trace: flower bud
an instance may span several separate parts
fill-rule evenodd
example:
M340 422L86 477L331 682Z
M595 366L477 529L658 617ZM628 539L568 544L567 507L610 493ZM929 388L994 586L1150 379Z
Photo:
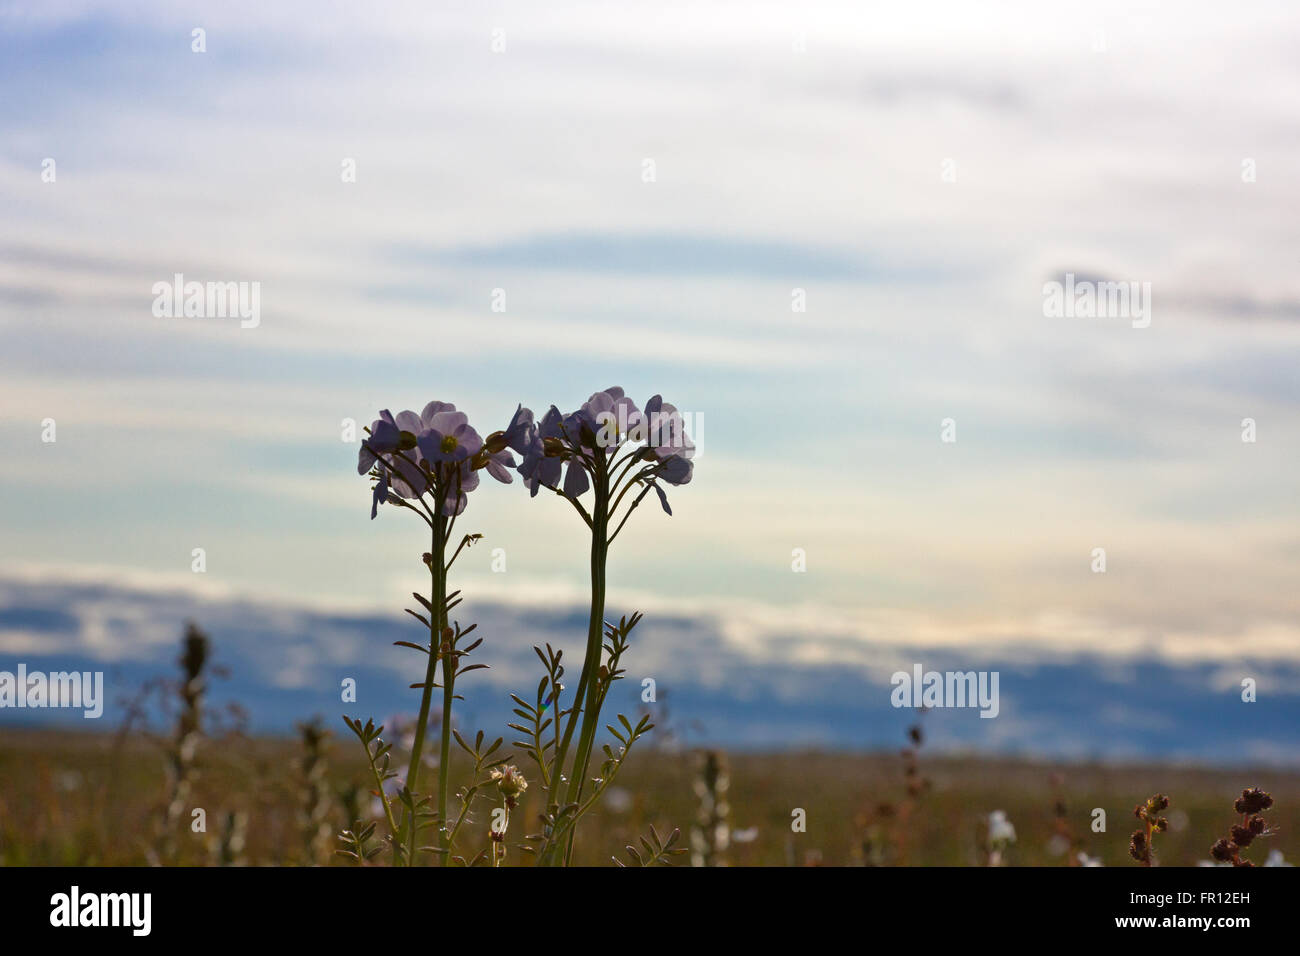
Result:
M499 453L507 448L507 438L504 431L496 431L488 436L484 443L484 449L490 454L495 454Z
M501 795L511 801L527 790L528 784L523 774L514 765L505 765L491 771L491 779L496 785Z
M1211 847L1210 854L1213 859L1219 862L1230 862L1236 855L1238 848L1235 844L1225 839L1220 839Z
M1258 788L1243 790L1242 795L1235 803L1235 811L1242 814L1256 814L1270 808L1273 804L1273 799L1270 794Z

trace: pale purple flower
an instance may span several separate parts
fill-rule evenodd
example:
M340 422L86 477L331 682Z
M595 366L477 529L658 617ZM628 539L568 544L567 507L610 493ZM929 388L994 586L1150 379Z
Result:
M432 491L431 474L445 485L445 495L435 506L445 516L460 514L466 508L468 493L477 488L480 481L473 459L483 447L483 441L464 415L449 403L432 401L418 414L408 409L394 416L386 409L372 426L370 439L362 444L360 473L379 463L380 476L372 492L372 519L376 516L379 505L389 500L418 498ZM508 452L491 456L487 464L491 473L500 480L510 481L507 469L515 464ZM402 447L414 439L414 447ZM518 411L515 417L524 421Z
M666 513L672 514L659 479L666 485L684 485L692 480L695 448L686 431L682 414L655 394L642 412L620 387L614 386L592 394L580 408L565 417L553 405L536 427L529 428L521 441L523 460L518 468L533 495L542 486L556 488L574 500L590 489L589 461L598 448L613 456L621 447L646 445L640 453L649 466L634 477L656 493Z
M563 487L564 494L571 498L578 498L588 490L590 486L586 471L581 462L571 459L566 469Z
M375 463L378 455L389 453L397 449L400 441L400 429L395 422L390 411L382 410L378 419L371 423L369 437L363 440L359 453L358 474L365 475Z
M504 439L507 447L522 455L528 451L535 433L534 418L532 410L524 407L520 404L504 432Z
M523 452L523 460L518 467L519 471L530 491L530 495L535 496L541 486L555 487L559 484L563 468L563 461L558 457L547 457L544 444L546 439L560 440L562 436L561 427L561 414L553 404L540 422L529 429Z
M508 449L493 453L489 452L485 466L490 475L502 483L512 483L513 478L509 470L516 467L515 460Z
M655 395L647 402L644 417L645 434L644 439L649 447L653 448L658 457L663 460L675 455L689 461L695 455L695 446L686 433L684 419L675 406L663 402L661 396Z
M606 449L611 455L627 438L629 430L635 427L642 417L634 402L626 396L621 387L611 387L600 392L594 393L575 415L590 425L595 435L596 446Z
M482 439L470 424L465 413L453 410L442 410L433 414L425 425L424 430L418 434L417 445L427 461L442 463L459 463L475 455L482 447Z
M683 485L689 483L693 475L693 462L675 454L664 460L655 473L655 477L661 478L666 482L673 485Z

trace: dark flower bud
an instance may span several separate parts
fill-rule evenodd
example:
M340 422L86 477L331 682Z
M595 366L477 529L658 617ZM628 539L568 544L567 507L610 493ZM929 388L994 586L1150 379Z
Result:
M563 455L565 451L563 444L560 439L551 437L543 439L543 447L545 457L559 457Z
M1255 816L1248 820L1247 825L1251 833L1257 836L1262 834L1265 829L1265 822L1261 817Z
M1136 861L1143 862L1147 859L1148 849L1145 833L1139 829L1132 834L1129 849L1130 854Z
M488 436L484 443L484 449L490 454L496 454L506 449L508 445L508 441L504 431L496 431Z
M1236 812L1243 814L1256 814L1268 809L1273 805L1273 799L1270 794L1258 788L1243 790L1242 795L1234 804Z
M441 634L444 642L450 642L454 636L454 632L451 627L443 627Z
M1210 848L1210 854L1213 859L1219 862L1230 862L1235 856L1238 848L1235 844L1226 839L1220 839Z
M407 431L401 431L399 436L398 449L404 451L412 449L417 447L417 436L411 432Z
M1233 842L1240 847L1246 847L1250 845L1255 836L1248 827L1240 825L1234 825L1230 830Z
M1170 802L1168 797L1163 794L1156 794L1148 801L1151 811L1158 813L1168 808Z
M1143 804L1137 804L1134 809L1134 817L1140 820L1145 820L1146 806Z
M913 725L909 730L909 736L915 746L920 746L923 741L923 735L920 726Z
M1168 827L1168 819L1164 817L1160 817L1153 823L1154 829L1158 832L1165 832Z

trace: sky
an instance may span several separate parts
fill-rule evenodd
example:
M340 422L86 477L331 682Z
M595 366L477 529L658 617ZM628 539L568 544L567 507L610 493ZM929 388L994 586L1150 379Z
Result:
M396 616L421 577L422 525L393 510L374 521L344 423L444 399L464 408L482 433L504 426L516 406L574 408L596 389L621 384L639 403L656 393L695 417L700 454L692 484L672 491L673 517L644 507L614 547L610 607L701 622L721 645L672 645L703 669L735 654L758 671L843 666L876 695L876 658L1052 665L1039 696L1070 682L1069 661L1123 676L1132 711L1145 702L1140 666L1191 676L1182 704L1233 695L1241 675L1294 706L1300 661L1298 500L1300 293L1296 256L1300 12L1291 4L1075 4L653 4L250 4L0 2L0 594L0 662L48 646L28 611L93 582L137 598L168 593L302 613ZM564 503L515 485L480 488L462 521L486 537L455 569L469 610L574 608L585 600L586 530ZM1043 285L1065 275L1151 284L1151 321L1046 315ZM190 280L259 283L261 319L156 317L152 287L180 273ZM72 647L99 659L170 661L170 654L105 612L75 630ZM819 740L817 726L784 736L777 705L762 726L774 742ZM1286 725L1271 748L1300 760ZM525 613L501 641L531 641ZM206 572L191 571L193 548L205 549Z

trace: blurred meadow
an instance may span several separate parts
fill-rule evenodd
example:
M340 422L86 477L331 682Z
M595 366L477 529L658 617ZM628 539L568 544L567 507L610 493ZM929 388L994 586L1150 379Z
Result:
M713 862L732 865L986 865L987 814L1003 809L1018 835L1006 854L1006 865L1063 866L1069 862L1058 829L1057 801L1064 800L1067 822L1080 850L1107 866L1135 866L1127 851L1134 805L1159 789L1171 797L1170 829L1156 841L1159 866L1190 866L1209 859L1209 847L1236 821L1231 803L1247 785L1272 792L1277 831L1246 854L1261 863L1276 849L1290 862L1300 858L1294 810L1300 800L1300 775L1276 770L1222 769L1149 765L1053 764L1010 759L926 758L922 749L918 767L931 784L900 822L907 784L899 754L749 753L727 756L730 784L726 797L731 842ZM107 734L0 732L0 865L143 865L149 862L149 832L165 796L165 777L160 749L136 737L121 743ZM310 838L305 795L311 786L301 772L302 744L292 739L238 737L203 748L194 804L208 810L208 834L178 833L182 848L177 862L189 865L344 865ZM701 816L701 754L649 749L630 762L617 790L587 818L574 855L577 865L609 865L653 825L662 835L679 826L688 842ZM337 738L328 753L324 784L330 811L319 819L339 830L349 807L368 807L363 762ZM807 810L807 833L791 833L791 810ZM1107 810L1107 833L1090 832L1094 807ZM530 862L519 850L511 848L506 866ZM523 799L524 820L539 811L536 799ZM485 823L469 842L486 845ZM688 853L673 865L691 865Z

